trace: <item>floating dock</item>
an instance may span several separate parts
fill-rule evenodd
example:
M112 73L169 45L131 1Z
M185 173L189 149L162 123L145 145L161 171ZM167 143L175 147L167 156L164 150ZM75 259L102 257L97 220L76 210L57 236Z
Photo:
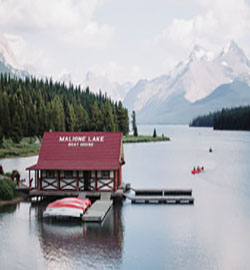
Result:
M137 189L130 189L135 192L135 196L131 195L124 194L124 195L127 199L131 200L131 203L136 204L194 204L194 199L192 196L192 190L190 189Z
M135 189L131 188L135 193L136 196L173 196L192 196L192 189Z
M82 219L85 222L102 222L110 209L113 203L114 202L110 199L111 195L110 193L105 193L101 195L101 200L98 200L94 202L94 203L87 211L83 216Z

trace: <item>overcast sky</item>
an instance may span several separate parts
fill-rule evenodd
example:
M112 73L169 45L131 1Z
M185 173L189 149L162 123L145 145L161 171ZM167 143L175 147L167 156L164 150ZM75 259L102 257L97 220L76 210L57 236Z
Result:
M83 81L88 71L100 74L106 74L111 80L120 82L133 81L144 78L152 78L166 73L181 60L186 59L194 45L198 44L204 48L217 52L232 39L250 56L250 0L134 0L0 0L0 32L9 42L20 64L28 64L35 67L37 71L57 79L64 73L71 73L74 83Z

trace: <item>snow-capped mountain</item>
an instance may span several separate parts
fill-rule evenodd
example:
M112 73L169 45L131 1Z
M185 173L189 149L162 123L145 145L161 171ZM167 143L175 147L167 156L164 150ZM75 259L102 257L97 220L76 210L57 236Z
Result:
M14 54L9 45L7 41L4 37L0 35L0 73L8 73L12 76L16 76L22 78L24 78L31 75L26 71L25 71L17 61Z
M100 90L102 93L107 93L107 96L112 98L112 100L117 100L115 101L123 100L123 99L127 93L132 87L132 83L128 82L126 82L122 84L120 84L116 82L111 82L107 76L102 74L98 75L95 74L91 72L88 72L84 80L81 84L82 88L84 88L89 87L91 92L98 93L99 93Z
M194 47L187 60L178 64L168 75L159 77L149 81L139 81L128 93L124 100L124 105L137 112L137 118L138 122L157 123L179 123L182 115L184 119L191 105L200 100L208 96L218 87L223 84L230 84L237 78L249 78L250 72L250 63L242 49L239 48L235 42L231 41L217 56L210 52L205 51L204 49L198 46ZM185 119L184 122L188 122L192 119Z

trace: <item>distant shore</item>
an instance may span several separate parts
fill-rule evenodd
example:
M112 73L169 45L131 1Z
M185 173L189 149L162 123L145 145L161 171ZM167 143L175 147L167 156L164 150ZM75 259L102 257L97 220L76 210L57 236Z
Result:
M5 158L21 157L25 157L37 155L39 154L41 144L37 137L25 137L19 142L21 143L13 143L12 140L8 139L9 140L4 140L2 147L0 149L0 159Z
M40 150L41 144L41 143L34 138L28 137L30 138L23 138L19 144L15 144L10 140L6 140L3 145L4 146L0 148L0 159L6 158L23 157L38 155ZM123 136L123 143L139 143L156 142L167 141L171 140L167 137L163 136L158 136L154 137L149 135L143 135L135 136L130 135L126 136Z
M126 136L123 136L123 143L140 143L155 142L168 141L171 140L167 137L163 136L158 136L154 137L149 135L143 135L135 136L130 135Z

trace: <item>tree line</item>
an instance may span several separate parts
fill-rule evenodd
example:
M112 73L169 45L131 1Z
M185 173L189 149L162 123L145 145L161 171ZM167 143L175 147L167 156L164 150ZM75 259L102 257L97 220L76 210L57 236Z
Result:
M242 106L233 108L225 108L220 111L206 115L202 116L199 116L192 120L192 121L189 126L211 127L215 129L228 130L250 130L250 105L246 106Z
M91 93L88 87L83 91L79 86L76 87L72 85L67 86L63 83L57 82L53 82L52 79L47 79L25 78L27 79L12 78L6 74L0 74L0 142L5 138L11 138L15 142L19 142L22 137L31 136L42 136L45 131L121 131L125 136L129 131L129 119L127 109L123 107L122 102L114 102L104 94L100 92L97 94Z

